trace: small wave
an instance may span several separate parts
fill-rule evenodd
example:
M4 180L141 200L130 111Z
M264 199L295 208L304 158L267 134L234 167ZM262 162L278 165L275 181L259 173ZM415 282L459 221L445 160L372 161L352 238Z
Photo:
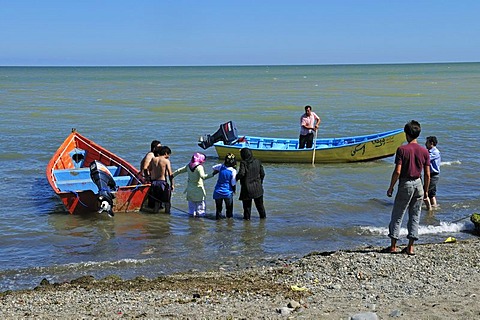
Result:
M420 93L388 93L382 94L378 93L372 94L368 93L370 94L366 94L367 96L380 97L398 97L402 98L417 97L421 97L424 95Z
M419 235L433 234L448 233L456 233L473 229L471 224L466 222L451 223L449 222L440 222L440 225L426 225L420 226L418 231ZM361 226L362 233L377 235L383 235L387 236L389 232L388 227L379 227L365 226ZM400 232L400 236L406 236L408 232L406 228L401 228Z
M101 103L104 104L112 105L117 106L133 106L134 104L134 102L126 99L124 100L117 99L113 99L97 98L96 101Z
M77 273L80 271L93 271L103 269L112 269L120 267L131 267L157 262L153 259L120 259L122 260L110 261L89 261L83 262L62 264L47 266L27 267L29 268L11 270L7 269L1 271L0 275L7 274L5 275L14 274L27 274L42 275L51 273L54 274L63 274L61 273L70 274Z
M46 279L52 282L59 282L70 281L84 275L91 275L97 278L101 278L111 274L128 277L130 274L125 274L125 270L129 270L151 264L159 264L159 259L124 259L115 261L90 261L84 262L63 264L50 266L29 267L21 269L12 269L0 270L0 292L7 290L13 290L33 288L39 283L41 279Z
M470 223L462 222L456 223L444 222L440 222L440 225L436 226L420 226L419 230L419 234L427 234L448 233L456 233L472 229Z
M394 204L392 200L388 200L375 198L372 198L367 201L373 204L379 205L383 207L384 206L393 206L393 204Z
M0 160L17 160L22 159L26 157L26 155L22 153L10 152L6 152L8 153L2 153L0 156Z
M454 165L460 165L461 163L461 161L459 160L455 160L457 161L449 161L443 162L442 160L441 165L442 166L449 165L447 166Z
M147 264L155 262L154 260L150 259L120 259L122 260L110 261L90 261L71 263L54 265L52 266L45 266L29 267L24 269L8 270L2 270L0 275L5 274L13 273L18 274L46 274L53 273L51 274L68 273L68 274L83 271L92 271L102 269L111 269L121 267L130 267Z

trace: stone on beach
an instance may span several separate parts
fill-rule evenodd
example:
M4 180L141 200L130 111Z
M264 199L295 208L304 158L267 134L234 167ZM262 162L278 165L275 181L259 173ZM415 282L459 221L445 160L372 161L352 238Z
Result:
M143 277L127 280L112 276L97 280L90 276L84 276L66 283L51 283L46 279L34 290L9 291L0 294L0 314L7 319L31 318L40 319L63 318L86 318L107 319L120 318L205 319L271 319L281 316L311 319L385 319L395 317L410 319L480 319L480 305L477 298L478 284L480 280L480 239L452 243L416 245L416 255L412 257L400 254L381 254L379 248L369 247L355 250L330 252L329 254L313 253L295 261L226 272L217 270L206 272L177 274L150 279ZM306 290L292 290L292 287Z

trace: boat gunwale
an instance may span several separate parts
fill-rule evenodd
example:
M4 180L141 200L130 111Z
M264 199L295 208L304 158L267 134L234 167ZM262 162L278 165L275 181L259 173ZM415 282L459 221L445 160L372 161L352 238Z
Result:
M130 184L126 186L119 186L117 190L124 190L130 188L150 187L150 184L143 184L141 180L136 176L139 175L134 173L131 171L137 169L127 161L82 135L76 131L72 131L68 137L61 144L52 157L47 165L46 174L47 172L48 181L55 193L59 195L73 193L70 191L61 191L56 184L57 179L54 174L54 171L61 158L69 148L77 139L99 154L105 156L108 160L126 171L128 173L121 176L131 176L138 184ZM84 192L90 190L78 190L78 192Z
M280 144L289 142L291 141L298 142L298 138L281 138L245 135L241 138L247 139L245 143L237 143L229 145L226 145L222 142L216 142L213 147L229 148L233 149L248 148L253 150L277 152L303 152L315 150L323 150L349 147L363 143L371 142L380 139L400 134L404 132L403 128L392 130L378 133L356 136L338 137L324 138L316 139L315 147L302 149L294 148L296 149L290 148L282 149L261 147L255 146L250 146L249 138L253 140L253 145L257 141L261 141L276 142ZM359 141L354 141L338 145L333 145L318 143L325 141L343 141L351 139L362 139L362 138L367 140Z

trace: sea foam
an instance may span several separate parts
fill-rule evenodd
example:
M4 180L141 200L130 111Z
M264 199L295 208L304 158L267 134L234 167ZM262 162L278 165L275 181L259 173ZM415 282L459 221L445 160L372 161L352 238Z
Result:
M473 226L471 223L465 222L452 223L448 222L440 222L440 225L420 225L418 231L419 235L433 234L450 233L456 233L465 231L469 231L473 230ZM374 235L383 235L387 236L389 232L388 227L380 227L364 226L359 227L363 232ZM400 231L400 236L406 236L408 232L406 228L402 227Z

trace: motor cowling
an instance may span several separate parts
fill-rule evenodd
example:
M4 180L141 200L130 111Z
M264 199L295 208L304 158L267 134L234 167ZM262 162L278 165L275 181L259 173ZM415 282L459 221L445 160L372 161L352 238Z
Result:
M114 216L113 209L113 200L116 196L111 192L116 191L117 187L112 175L106 166L100 162L95 159L90 165L90 176L92 180L98 188L97 199L98 213L106 212L110 216Z
M215 143L221 141L227 145L233 144L238 138L236 125L231 121L228 122L220 125L219 129L215 133L211 135L208 134L200 137L198 144L202 149L206 149L210 147Z

